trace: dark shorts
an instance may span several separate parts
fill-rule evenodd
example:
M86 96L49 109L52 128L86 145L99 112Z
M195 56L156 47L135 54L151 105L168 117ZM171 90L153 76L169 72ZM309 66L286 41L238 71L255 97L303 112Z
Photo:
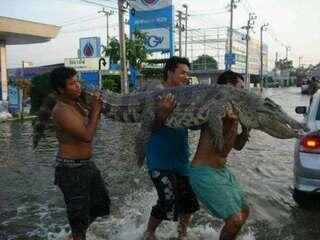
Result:
M109 214L110 201L108 191L100 172L92 161L88 162L84 163L72 164L58 163L55 169L55 183L61 190L64 196L64 200L66 204L68 218L71 228L73 234L85 233L91 222L97 217L104 216Z
M150 170L150 176L157 191L158 197L157 204L152 208L151 215L157 219L177 221L179 214L189 214L193 213L199 209L199 205L196 196L193 191L190 185L188 176L181 176L176 173L172 171L162 170Z

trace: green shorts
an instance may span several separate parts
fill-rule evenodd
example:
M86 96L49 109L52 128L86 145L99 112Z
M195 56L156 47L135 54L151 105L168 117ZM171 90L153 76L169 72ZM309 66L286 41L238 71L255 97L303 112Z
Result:
M225 220L235 214L240 212L247 207L243 194L234 176L231 171L226 168L215 168L204 166L191 166L189 174L190 183L193 190L200 201L211 213L217 217Z

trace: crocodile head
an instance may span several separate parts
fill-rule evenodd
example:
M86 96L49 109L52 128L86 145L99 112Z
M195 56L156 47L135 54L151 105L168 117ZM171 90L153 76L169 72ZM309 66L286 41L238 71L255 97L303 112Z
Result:
M248 127L260 130L274 137L282 139L295 138L299 137L303 131L309 131L308 127L303 123L297 121L291 117L277 104L269 98L261 99L263 98L256 98L254 99L250 99L250 103L246 107L255 109L255 111L251 111L251 114L239 112L239 117L242 124Z

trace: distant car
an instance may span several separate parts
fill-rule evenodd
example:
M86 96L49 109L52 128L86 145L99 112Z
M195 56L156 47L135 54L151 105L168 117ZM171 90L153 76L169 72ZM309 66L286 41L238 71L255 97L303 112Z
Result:
M306 123L310 130L308 133L296 141L294 155L294 185L293 198L301 207L309 207L316 201L320 205L320 132L320 91L318 90L313 96L313 100L310 107L302 106L296 107L295 111L299 114L304 114Z
M306 79L304 79L301 84L301 94L308 94L309 86L309 81Z

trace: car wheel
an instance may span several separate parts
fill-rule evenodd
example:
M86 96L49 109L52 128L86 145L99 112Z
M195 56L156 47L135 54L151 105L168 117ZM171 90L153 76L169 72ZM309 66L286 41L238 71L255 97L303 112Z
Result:
M292 196L295 201L301 208L309 210L312 209L320 209L320 196L319 194L304 192L297 189L294 189Z

